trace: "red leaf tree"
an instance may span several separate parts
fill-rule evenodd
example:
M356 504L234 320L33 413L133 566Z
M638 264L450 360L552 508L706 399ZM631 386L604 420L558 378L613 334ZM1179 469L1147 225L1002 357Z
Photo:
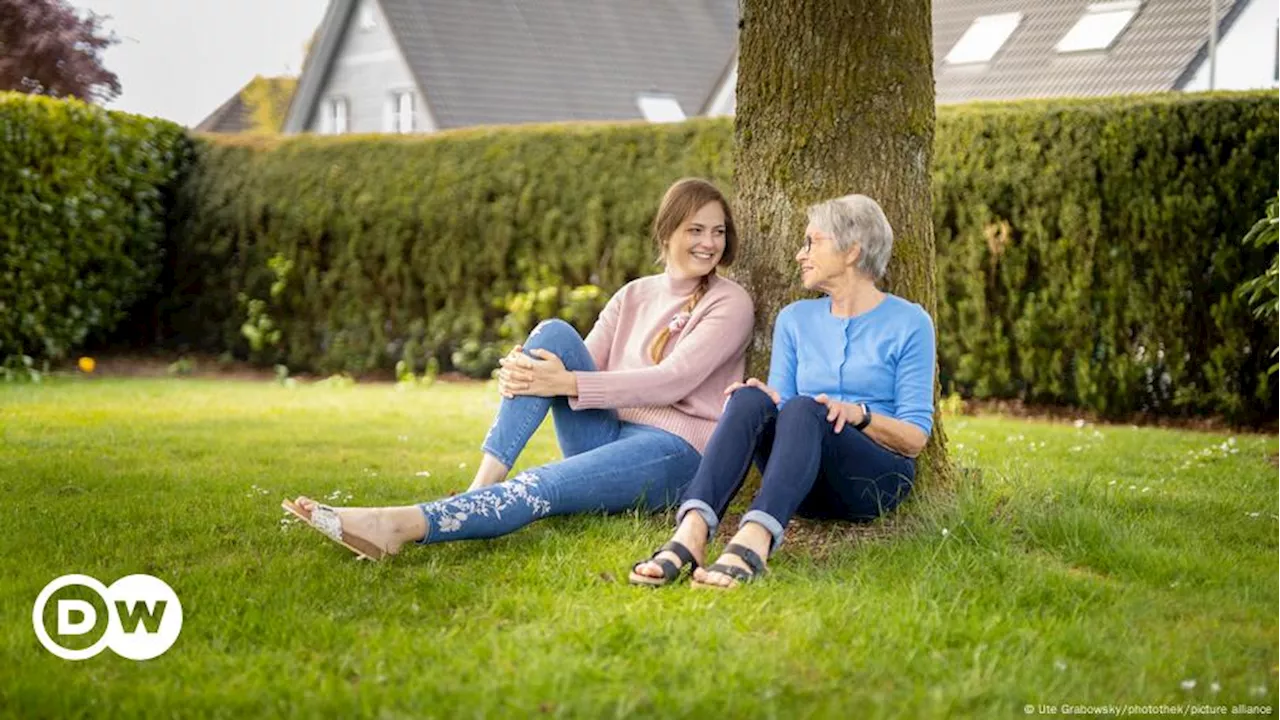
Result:
M119 41L114 35L105 33L102 23L105 18L90 12L81 15L65 0L0 0L0 89L58 97L74 96L88 102L105 102L117 97L121 90L119 78L102 65L102 51Z

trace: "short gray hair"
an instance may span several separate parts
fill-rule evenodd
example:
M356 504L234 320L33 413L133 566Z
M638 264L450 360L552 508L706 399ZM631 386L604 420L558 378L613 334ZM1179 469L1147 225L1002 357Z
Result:
M861 249L856 268L878 282L886 273L893 245L893 231L881 207L872 198L859 194L851 194L811 206L807 212L809 222L826 234L831 236L840 252L847 251L856 243Z

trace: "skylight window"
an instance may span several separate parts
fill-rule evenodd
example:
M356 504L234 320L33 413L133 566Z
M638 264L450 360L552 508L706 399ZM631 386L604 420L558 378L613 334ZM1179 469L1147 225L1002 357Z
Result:
M1088 6L1085 13L1058 43L1055 49L1061 53L1108 49L1135 17L1141 3L1136 0L1125 1L1094 4Z
M685 120L686 116L678 101L674 97L658 95L640 95L637 99L637 103L645 119L650 122L663 123L679 122Z
M952 48L945 58L945 63L953 65L989 62L1006 42L1021 22L1022 13L1015 13L981 16L975 20Z

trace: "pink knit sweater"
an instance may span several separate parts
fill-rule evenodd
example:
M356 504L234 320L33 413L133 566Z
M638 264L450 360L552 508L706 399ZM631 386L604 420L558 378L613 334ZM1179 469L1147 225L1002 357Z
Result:
M681 330L672 332L660 364L653 363L648 349L655 336L672 321L696 288L699 278L677 280L665 273L636 279L619 290L609 301L585 341L599 372L575 372L579 394L569 402L574 409L617 408L620 420L656 427L680 436L702 453L723 410L725 387L742 380L745 369L745 354L754 322L753 303L745 290L733 281L713 275L706 295L700 300Z

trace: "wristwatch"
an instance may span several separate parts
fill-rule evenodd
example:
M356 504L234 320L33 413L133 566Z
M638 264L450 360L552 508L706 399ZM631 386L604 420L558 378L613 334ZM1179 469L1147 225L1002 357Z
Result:
M872 419L872 415L866 403L858 403L863 413L863 418L858 423L853 426L856 429L861 431L869 425Z

